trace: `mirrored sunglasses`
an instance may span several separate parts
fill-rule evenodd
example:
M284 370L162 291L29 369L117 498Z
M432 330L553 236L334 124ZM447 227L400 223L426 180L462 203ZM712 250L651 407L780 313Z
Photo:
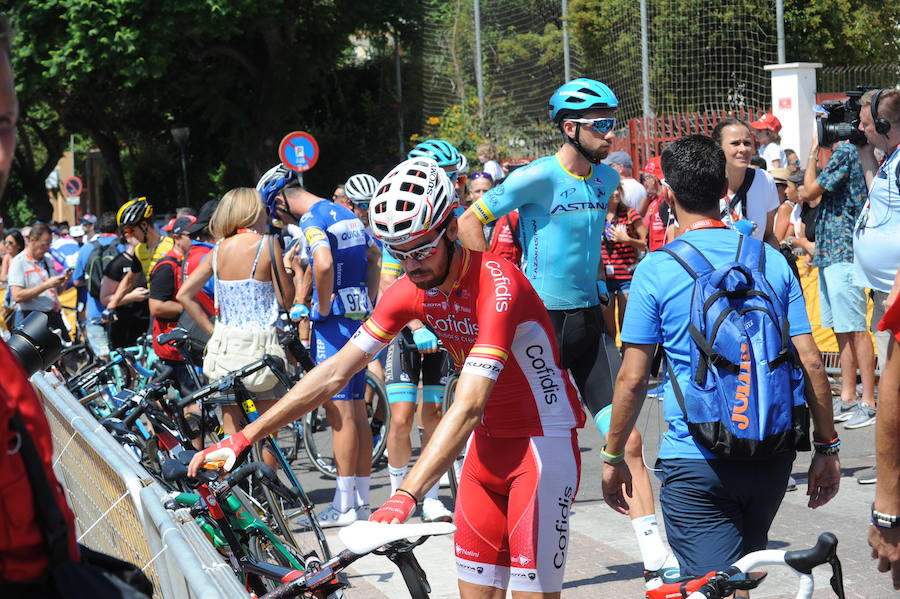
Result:
M616 123L616 119L611 117L609 118L588 119L584 118L571 118L565 120L581 124L586 128L594 130L601 133L606 133L615 129Z
M433 255L437 252L438 246L447 229L445 227L435 239L428 243L408 251L403 251L395 249L389 246L385 246L389 254L397 260L409 260L422 261Z

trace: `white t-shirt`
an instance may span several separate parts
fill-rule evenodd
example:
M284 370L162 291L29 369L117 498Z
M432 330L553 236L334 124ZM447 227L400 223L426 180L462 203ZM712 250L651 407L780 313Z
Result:
M623 188L623 202L635 211L639 210L640 205L646 196L646 190L642 184L633 178L622 177L620 182Z
M742 203L738 202L733 212L728 209L732 196L727 196L719 201L723 222L729 226L733 226L736 220L747 219L755 224L752 237L763 241L766 228L768 213L778 209L780 204L774 180L768 173L759 169L752 169L755 177L747 193L747 215L743 214Z
M767 170L774 168L773 161L776 160L780 160L780 168L787 168L788 161L786 155L780 146L774 142L771 142L760 149L759 154L766 160Z
M26 256L26 251L22 251L11 260L8 275L8 285L21 287L26 290L35 287L57 274L54 269L52 259L48 253L40 260L33 260ZM29 300L18 303L19 309L25 311L38 311L47 312L58 309L56 290L51 288L43 291L37 296Z
M897 181L900 176L900 147L885 160L878 170L869 188L868 200L856 223L853 241L855 273L854 280L859 286L890 293L900 263L900 186Z

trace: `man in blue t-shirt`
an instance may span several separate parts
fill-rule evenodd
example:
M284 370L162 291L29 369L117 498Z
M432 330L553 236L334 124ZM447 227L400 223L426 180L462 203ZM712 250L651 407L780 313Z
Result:
M343 347L369 314L378 288L380 250L359 219L344 206L316 196L298 186L284 189L283 200L277 200L276 209L300 218L300 225L307 243L313 282L312 305L307 308L312 325L311 348L314 361L319 365ZM364 399L365 371L361 370L353 377L348 385L323 406L333 431L333 447L337 473L337 485L332 507L316 515L322 527L346 526L359 519L368 519L370 512L368 497L371 473L372 433L368 420Z
M669 426L658 453L663 482L660 498L669 543L679 560L682 575L700 575L725 568L744 554L765 548L769 528L784 495L795 454L789 450L766 460L740 461L717 459L696 441L689 432L670 381L665 384L664 413ZM661 344L682 389L689 386L692 370L691 357L690 312L694 280L672 255L661 251L650 253L636 268L622 331L624 355L615 388L611 427L604 452L603 488L605 501L620 513L627 509L622 485L630 491L631 479L627 464L620 459L646 393L648 374L657 344ZM675 141L662 155L662 168L674 199L674 206L684 239L700 251L715 267L734 261L741 236L720 222L718 204L726 183L724 153L711 138L695 135ZM809 472L809 506L815 509L835 496L841 478L835 445L837 441L831 414L831 395L820 354L812 338L801 288L780 253L765 244L765 276L773 289L775 299L785 298L792 343L807 375L807 398L815 398L809 405L814 420L816 449ZM784 401L794 401L789 392Z
M91 275L86 272L91 256L98 247L106 247L118 240L116 233L118 229L116 221L116 215L112 212L106 212L101 215L97 228L99 232L95 239L83 245L79 250L72 278L73 283L78 289L78 302L85 304L85 328L88 342L94 352L98 357L105 358L109 353L109 343L105 327L97 322L101 317L105 307L99 300L87 292L87 280Z

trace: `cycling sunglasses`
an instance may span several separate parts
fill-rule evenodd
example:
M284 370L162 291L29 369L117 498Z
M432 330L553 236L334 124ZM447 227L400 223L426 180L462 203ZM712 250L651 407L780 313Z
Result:
M351 201L354 206L362 210L367 210L369 209L370 201Z
M439 243L447 230L446 226L434 240L416 248L408 251L404 251L398 250L386 245L387 252L393 257L398 260L408 260L423 261L437 252Z
M587 129L591 129L601 133L606 133L615 129L616 123L616 118L609 117L607 118L588 119L584 118L570 118L565 120L584 125Z
M488 173L482 171L478 171L471 174L470 177L473 180L481 178L484 178L492 182L493 182L493 176Z

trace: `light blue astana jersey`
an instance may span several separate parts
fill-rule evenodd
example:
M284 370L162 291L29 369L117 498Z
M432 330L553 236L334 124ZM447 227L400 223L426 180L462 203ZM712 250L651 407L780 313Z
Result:
M539 159L512 172L501 185L491 190L469 208L486 224L517 208L519 212L519 233L523 255L523 270L548 309L559 310L589 307L599 304L596 283L609 198L619 184L619 174L609 165L594 165L589 177L580 177L569 172L562 166L556 154Z

